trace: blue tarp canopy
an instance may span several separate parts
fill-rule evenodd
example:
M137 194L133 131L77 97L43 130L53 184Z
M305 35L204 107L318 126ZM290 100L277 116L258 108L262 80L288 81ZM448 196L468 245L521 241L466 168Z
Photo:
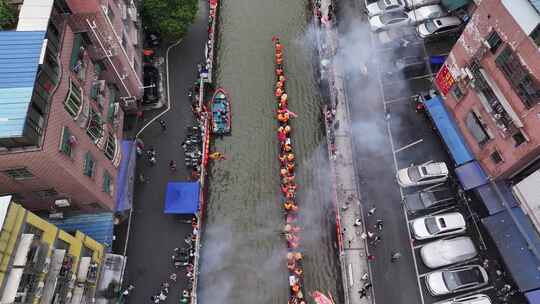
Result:
M454 123L453 119L449 115L440 96L435 96L429 100L425 101L425 105L440 134L449 150L452 157L457 165L461 165L474 159L468 148L465 142Z
M464 190L469 190L484 185L488 183L488 177L483 170L480 165L477 161L472 161L457 167L455 170L458 179Z
M167 214L194 214L197 212L199 205L199 195L200 187L199 182L170 182L167 186L166 196L165 201L165 208L164 212Z
M506 267L511 274L520 291L524 292L540 288L540 261L529 248L528 243L508 211L505 211L482 219L482 222L488 231L491 237L494 241L505 263ZM535 248L540 252L540 238L528 218L518 206L510 209L513 215Z
M119 168L119 172L116 185L116 211L124 211L132 208L134 179L136 162L136 149L133 141L123 140L121 145L122 157Z
M525 295L527 299L529 304L540 304L540 290L536 290L534 291L525 293Z
M475 192L482 201L491 216L492 215L498 213L506 209L502 204L502 201L495 191L495 184L489 183L478 187L474 189ZM511 208L512 208L518 205L509 187L504 181L499 181L495 183L500 192L506 204Z

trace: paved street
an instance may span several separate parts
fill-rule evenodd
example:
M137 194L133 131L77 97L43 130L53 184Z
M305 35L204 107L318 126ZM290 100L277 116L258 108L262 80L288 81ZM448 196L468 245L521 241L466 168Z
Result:
M173 271L171 258L174 248L183 246L185 236L192 232L191 225L181 221L179 216L166 215L163 213L166 184L170 181L182 181L190 178L191 172L184 167L184 155L180 145L185 136L186 127L194 122L187 93L196 78L197 64L203 60L204 48L207 37L208 12L207 1L201 0L199 4L199 12L196 20L181 43L170 50L169 59L171 110L161 117L167 124L167 130L163 134L157 121L149 126L141 135L146 148L155 147L157 154L157 164L151 168L143 158L139 159L137 164L138 172L142 172L148 181L144 183L138 182L135 187L134 204L134 212L127 254L128 260L124 284L132 284L136 287L128 299L130 303L149 303L151 296L159 293L160 284L166 280ZM185 283L184 272L178 274L178 282L171 285L169 296L165 303L177 303ZM168 167L169 160L175 160L179 166L177 172L171 174ZM165 109L165 107L152 113L145 113L145 122Z

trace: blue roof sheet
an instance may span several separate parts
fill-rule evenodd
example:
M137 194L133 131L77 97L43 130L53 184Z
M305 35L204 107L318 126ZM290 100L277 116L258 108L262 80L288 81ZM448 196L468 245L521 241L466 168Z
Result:
M0 138L5 138L22 136L28 110L39 65L39 61L45 35L45 31L0 31Z
M113 213L108 212L104 213L69 215L61 220L48 220L59 228L68 232L73 232L79 230L96 241L107 246L107 251L110 252L113 239Z
M426 101L425 104L428 111L447 147L456 164L457 165L461 165L474 159L461 135L458 130L452 118L448 113L440 96L436 96L431 99Z
M455 171L458 178L464 190L469 190L484 185L488 183L488 177L480 165L477 161L472 161L467 163L460 166L456 167Z
M485 218L481 220L499 250L507 268L511 274L520 291L523 292L534 290L540 288L540 262L529 248L526 240L515 223L508 211L504 211ZM519 207L513 207L511 211L513 215L520 224L526 234L531 241L533 246L540 252L540 238L538 234L527 217Z
M120 164L116 187L116 211L124 211L132 208L133 194L134 179L136 163L136 150L134 142L135 141L123 140L121 144L122 158Z
M164 213L169 214L194 214L197 212L199 205L199 195L200 187L199 182L169 182L167 186L166 196L165 201L165 208Z

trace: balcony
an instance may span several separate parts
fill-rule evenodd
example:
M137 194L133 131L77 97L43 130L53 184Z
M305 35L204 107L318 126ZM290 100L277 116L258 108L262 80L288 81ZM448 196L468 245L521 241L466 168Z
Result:
M477 93L485 110L489 113L492 119L504 138L505 138L517 132L517 129L523 126L521 121L508 102L496 84L487 73L480 65L478 61L474 60L469 67L469 69L473 77L471 85Z

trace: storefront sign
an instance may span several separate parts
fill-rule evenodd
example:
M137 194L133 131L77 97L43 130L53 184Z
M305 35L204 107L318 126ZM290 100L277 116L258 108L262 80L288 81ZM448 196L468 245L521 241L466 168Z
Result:
M452 75L447 65L445 64L444 64L437 74L435 78L436 84L439 89L440 92L445 96L446 96L454 84L455 80Z

